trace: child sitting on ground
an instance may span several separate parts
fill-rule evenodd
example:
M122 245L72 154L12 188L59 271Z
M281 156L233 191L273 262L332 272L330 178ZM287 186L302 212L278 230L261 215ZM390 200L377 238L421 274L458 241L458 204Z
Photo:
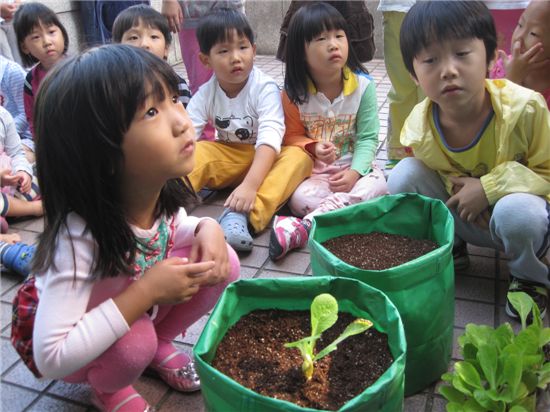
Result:
M544 96L550 108L550 1L532 0L521 16L512 36L512 53L510 57L503 50L499 51L499 58L491 73L491 78L506 78L516 83L539 92Z
M188 216L183 205L196 197L188 184L182 177L193 169L195 138L192 124L178 97L178 78L167 63L139 48L117 44L91 49L62 63L49 74L40 89L36 102L37 168L45 205L46 223L35 253L33 273L19 290L14 302L11 340L26 364L38 376L91 385L94 405L101 411L133 412L152 410L133 385L145 370L158 376L175 390L187 392L200 390L200 382L192 358L174 346L173 339L210 311L228 283L237 279L240 267L237 255L225 242L221 228L213 219Z
M54 65L65 57L69 46L69 38L66 30L59 20L55 12L41 3L25 3L19 7L14 17L13 24L16 35L19 51L25 67L35 65L27 74L24 87L24 107L31 133L34 137L33 112L35 95L43 79L47 73Z
M304 6L297 11L289 26L286 50L286 62L285 91L283 97L286 127L285 140L300 147L315 159L312 176L299 185L289 202L290 210L297 216L276 216L272 229L269 250L271 260L279 259L293 249L305 246L307 242L312 220L315 215L364 201L387 193L386 182L382 172L373 163L378 142L379 125L375 85L360 63L348 41L346 21L336 9L329 4L321 3Z
M172 40L172 35L166 18L150 6L143 4L139 4L127 8L118 15L113 24L113 42L118 43L127 44L145 49L163 60L167 60L169 50ZM178 75L179 81L178 92L179 90L179 99L186 108L192 95L186 82L182 77Z
M298 185L311 173L312 163L307 153L296 147L281 145L285 129L280 92L276 83L253 65L256 50L252 30L244 14L232 9L219 9L202 18L196 33L201 51L200 58L203 64L213 69L214 75L207 83L201 86L197 94L192 98L188 108L197 136L201 135L205 125L209 122L217 129L216 141L198 141L196 149L196 165L189 177L194 189L198 190L205 186L210 189L235 188L224 203L225 209L219 219L228 243L237 250L248 251L252 249L252 238L248 228L248 221L255 232L260 232L268 225L276 210L282 206Z
M543 97L538 93L504 79L487 80L486 75L496 59L496 32L490 12L481 1L437 1L416 3L404 19L400 39L401 49L406 67L428 97L416 106L406 122L401 137L401 144L413 147L415 158L402 159L390 174L388 182L390 193L415 192L445 201L454 218L456 237L454 255L466 262L466 243L503 250L509 258L510 291L523 291L532 296L544 317L548 303L549 267L543 260L549 247L550 153L550 115ZM507 300L506 313L518 319L518 314Z

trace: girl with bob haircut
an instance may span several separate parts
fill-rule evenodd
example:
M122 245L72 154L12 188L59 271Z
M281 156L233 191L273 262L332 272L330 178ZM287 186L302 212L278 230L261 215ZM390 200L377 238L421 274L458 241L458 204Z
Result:
M24 87L24 108L31 133L34 137L33 111L35 96L42 81L52 67L66 56L69 45L69 38L66 30L59 20L55 12L41 3L25 3L16 11L13 21L13 25L17 40L19 50L24 66L29 67L34 65L26 75ZM28 147L33 151L35 147Z
M187 114L178 98L178 79L168 64L142 49L124 45L110 45L92 49L61 64L45 79L37 98L36 117L38 178L43 191L46 225L38 243L32 276L23 285L14 301L15 316L12 332L12 342L28 366L38 375L73 383L83 382L91 386L94 404L102 411L147 411L150 407L132 386L146 368L178 391L196 391L201 386L192 360L173 346L172 340L211 309L228 283L238 278L239 263L235 253L225 243L222 230L213 219L187 216L183 206L196 197L186 181L182 180L193 168L194 130ZM28 316L28 307L36 307L36 316Z
M271 233L269 253L272 260L277 260L293 249L303 247L307 242L313 216L367 200L387 193L386 183L382 171L375 167L374 162L378 139L379 125L375 84L358 60L349 42L344 17L333 7L324 3L315 3L300 8L293 17L290 23L287 40L285 89L282 96L286 129L284 144L299 146L314 159L314 166L311 177L299 185L290 199L289 206L294 216L276 216Z

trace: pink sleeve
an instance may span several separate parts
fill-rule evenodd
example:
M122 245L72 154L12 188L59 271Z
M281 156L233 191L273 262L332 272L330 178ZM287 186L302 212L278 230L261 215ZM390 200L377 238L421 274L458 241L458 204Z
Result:
M501 79L506 77L506 71L504 65L504 64L501 58L498 58L489 74L489 78L494 79Z

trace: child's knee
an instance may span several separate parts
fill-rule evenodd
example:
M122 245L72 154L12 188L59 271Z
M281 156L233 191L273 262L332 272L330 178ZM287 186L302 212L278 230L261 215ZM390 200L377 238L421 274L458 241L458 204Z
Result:
M503 238L521 240L531 243L540 239L547 235L549 224L548 206L546 201L541 197L525 193L514 193L503 197L495 204L492 214L492 225L498 236Z
M401 160L400 160L390 173L387 183L389 194L396 194L406 192L414 192L414 184L420 180L425 173L429 170L421 160L413 157L407 157Z

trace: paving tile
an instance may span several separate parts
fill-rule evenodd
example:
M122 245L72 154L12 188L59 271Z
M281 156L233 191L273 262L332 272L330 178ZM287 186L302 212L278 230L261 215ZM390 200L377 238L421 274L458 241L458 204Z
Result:
M274 262L269 260L265 267L268 269L272 269L282 271L298 274L304 274L310 263L310 253L291 252L283 259Z
M445 398L438 396L434 396L432 404L432 407L431 412L446 412L446 406L447 402Z
M190 394L181 393L181 392L172 391L167 398L160 405L159 412L203 412L206 410L204 404L203 398L201 392L197 392Z
M260 268L264 264L268 258L268 247L254 246L251 252L247 253L239 253L239 257L241 264L247 266L256 268Z
M87 407L76 403L48 396L42 396L29 408L25 411L32 412L85 412L87 409Z
M34 218L32 219L26 220L11 224L10 225L10 229L17 229L18 232L24 230L22 231L27 231L39 233L43 232L44 226L44 222L43 218Z
M18 289L19 291L20 282L14 282L13 286L4 293L1 295L0 300L2 302L7 303L11 305L15 296L16 296ZM13 276L16 276L21 280L19 275L13 274Z
M455 275L455 296L458 298L463 298L495 304L495 280L476 277L463 275Z
M265 270L260 271L258 277L256 278L263 278L261 279L268 278L272 278L270 279L277 278L281 278L294 277L296 276L299 277L303 275L297 275L289 274L288 272L271 270L267 270L263 269Z
M47 387L53 381L49 379L37 379L27 367L23 362L20 362L6 374L2 378L3 381L15 384L39 391L41 391Z
M253 244L256 246L261 246L268 247L270 242L270 228L268 228L260 233L260 234L254 237Z
M1 274L0 281L0 285L1 293L3 294L7 291L11 289L16 285L22 283L22 279L21 276L5 269L2 269Z
M139 394L143 396L150 405L154 405L158 403L171 389L167 384L158 378L154 377L145 376L141 376L138 380L134 385L134 387Z
M456 326L453 330L453 344L452 355L452 359L459 360L463 360L463 357L460 351L460 347L458 343L458 337L464 334L465 330L466 329L460 328L456 328Z
M455 304L455 326L464 327L468 323L484 324L493 327L495 322L494 310L494 306L490 304L468 301L456 299Z
M73 384L62 381L56 381L52 387L48 388L47 393L71 400L79 402L84 404L88 404L91 397L91 390L89 386L84 384Z
M460 273L469 275L492 279L496 278L495 274L496 270L495 260L487 257L479 256L474 256L470 255L470 266L465 270Z
M28 406L38 397L39 393L5 383L2 383L1 399L0 404L0 410L8 412L21 411Z
M208 204L203 204L198 206L194 209L191 214L198 217L210 217L216 220L220 216L223 211L223 206L214 205Z
M0 302L0 322L1 328L3 328L10 324L11 324L12 314L12 305L9 303Z
M3 375L8 369L13 368L14 364L16 364L20 359L18 354L13 347L10 340L7 338L0 338L1 350L0 368L1 367L0 373Z
M415 395L405 398L404 403L404 412L417 412L422 411L425 409L426 399L426 395L422 394L418 395Z
M180 341L190 345L194 345L198 339L208 319L207 315L203 316L196 322L188 328L186 333L184 337Z

